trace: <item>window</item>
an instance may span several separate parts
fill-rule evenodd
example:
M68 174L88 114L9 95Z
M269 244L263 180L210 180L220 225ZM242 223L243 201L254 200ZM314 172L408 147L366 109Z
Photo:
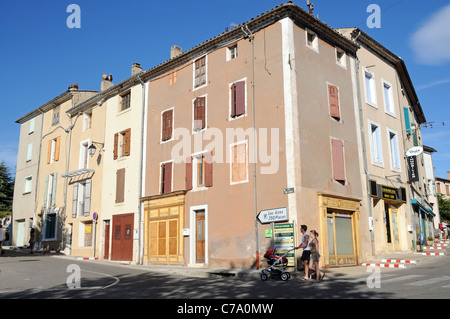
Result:
M30 123L29 126L29 132L27 133L32 134L34 132L35 124L35 118L32 119L28 122Z
M376 107L377 101L376 96L375 77L373 73L365 69L364 70L365 82L366 98L366 102L371 105L375 107Z
M80 247L85 247L92 246L93 236L93 222L91 221L83 221L85 222L80 222L80 228L79 226L80 231L79 244Z
M383 92L385 107L385 112L389 114L395 116L395 109L394 105L393 92L392 85L389 83L385 81L383 81Z
M85 131L91 128L92 116L92 112L87 112L83 114L83 131Z
M29 143L27 147L27 155L26 159L27 163L29 161L31 161L32 157L32 153L33 145L32 143Z
M123 111L130 108L131 106L131 92L129 91L120 96L120 111Z
M56 194L57 177L57 173L52 173L54 174L50 174L45 177L45 182L44 203L44 208L51 207L55 206Z
M56 240L57 228L57 215L58 209L53 209L45 212L43 230L43 240Z
M332 146L332 154L333 172L334 180L339 181L337 182L345 183L345 169L344 160L343 143L341 140L333 139L331 140Z
M192 156L186 160L186 189L190 190L194 188L211 187L212 185L212 156L211 152L208 152Z
M160 178L161 184L160 182L161 190L161 194L168 193L172 192L172 162L161 163L161 180Z
M90 212L91 202L91 178L74 184L73 187L72 210L72 218L84 216L89 216Z
M87 169L88 167L89 153L88 151L89 141L85 141L80 143L80 150L79 165L79 169L83 169L81 168Z
M396 170L400 170L400 161L399 152L398 137L397 133L388 129L389 142L390 154L391 165L391 169Z
M202 86L206 84L206 56L203 57L195 61L194 66L194 88L197 88Z
M32 176L29 176L25 178L24 189L23 194L31 193L32 187Z
M310 30L306 30L306 42L307 46L317 52L318 52L318 39L317 34Z
M341 66L345 68L346 68L346 56L345 51L341 49L336 47L336 63Z
M236 44L227 48L227 61L234 59L238 57L238 48L237 44Z
M380 128L378 124L371 122L370 122L369 126L370 130L369 134L370 138L370 145L372 157L372 163L374 164L378 164L383 165L383 156L382 152L381 135Z
M198 131L200 131L206 127L206 98L204 97L199 97L194 100L194 119L193 130L197 132Z
M230 145L231 149L231 159L230 163L231 169L230 176L231 174L231 184L241 183L244 182L248 182L248 165L247 146L247 142L241 142L237 144Z
M131 130L130 128L115 134L114 137L114 151L113 153L115 161L118 157L119 158L131 155L130 154L131 144Z
M58 106L53 109L52 118L52 126L59 124L60 116L60 107Z
M49 140L48 149L48 153L47 164L49 164L59 160L60 139L60 136L57 137L51 140Z
M230 87L230 93L231 105L230 116L231 118L235 118L245 114L246 112L246 89L245 80L243 81L239 81L231 84Z
M163 111L162 116L162 125L161 140L163 141L167 141L171 139L173 134L173 108L169 110Z
M116 197L115 202L118 203L122 203L124 202L125 186L125 168L123 168L116 171Z
M330 116L338 120L340 120L340 115L339 96L339 92L337 86L328 84L328 94L329 102Z

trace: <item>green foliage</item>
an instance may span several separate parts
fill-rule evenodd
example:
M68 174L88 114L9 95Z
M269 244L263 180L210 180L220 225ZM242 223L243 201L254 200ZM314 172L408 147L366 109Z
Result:
M12 212L12 206L14 187L14 181L12 177L8 167L6 166L5 162L1 162L0 165L0 212Z
M441 220L442 221L446 220L450 220L450 199L446 199L442 194L438 194L438 201L439 209Z

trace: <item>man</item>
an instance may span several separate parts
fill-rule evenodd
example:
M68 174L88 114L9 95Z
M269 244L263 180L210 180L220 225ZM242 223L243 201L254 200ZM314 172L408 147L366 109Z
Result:
M6 230L4 229L2 224L0 224L0 257L3 253L4 254L2 247L2 245L6 238Z
M302 241L302 243L298 246L293 249L296 249L303 248L303 252L301 257L302 265L304 266L305 272L305 277L301 278L301 280L309 280L309 270L310 254L311 254L309 245L310 241L309 234L308 236L307 230L307 226L305 225L301 225Z

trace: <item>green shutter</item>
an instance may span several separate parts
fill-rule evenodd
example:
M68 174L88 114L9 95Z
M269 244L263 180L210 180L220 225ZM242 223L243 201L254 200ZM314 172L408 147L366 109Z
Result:
M406 130L407 134L411 134L411 127L409 113L409 109L408 107L404 107L404 112L405 122Z

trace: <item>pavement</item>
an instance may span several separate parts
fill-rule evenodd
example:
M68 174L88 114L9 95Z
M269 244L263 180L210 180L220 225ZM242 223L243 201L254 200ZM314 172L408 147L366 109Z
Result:
M181 265L140 265L130 262L102 260L85 258L84 260L80 257L72 256L68 256L55 252L50 252L36 251L34 255L47 255L52 257L72 259L78 261L92 262L127 267L138 268L149 271L171 275L178 275L194 277L231 278L244 278L257 279L261 280L261 273L265 266L259 268L259 270L255 269L233 268L232 269L216 267L189 267ZM402 252L383 255L372 256L370 260L364 261L364 263L375 264L382 264L379 269L384 272L391 271L399 271L399 268L383 267L387 264L393 265L398 264L404 265L405 268L415 267L419 264L426 264L436 258L445 258L450 256L450 252L446 246L445 249L435 250L423 250L423 252L435 252L444 253L444 256L435 256L423 255L422 252ZM352 266L346 266L331 268L320 268L326 274L325 279L347 276L358 276L367 275L369 267L361 265ZM30 250L26 248L21 248L8 246L4 247L5 253L4 257L13 256L30 256ZM301 279L304 275L304 270L296 271L293 268L288 270L292 278ZM406 264L399 262L395 262L398 260L407 260L414 261L418 264ZM383 259L391 260L391 262L382 262Z

